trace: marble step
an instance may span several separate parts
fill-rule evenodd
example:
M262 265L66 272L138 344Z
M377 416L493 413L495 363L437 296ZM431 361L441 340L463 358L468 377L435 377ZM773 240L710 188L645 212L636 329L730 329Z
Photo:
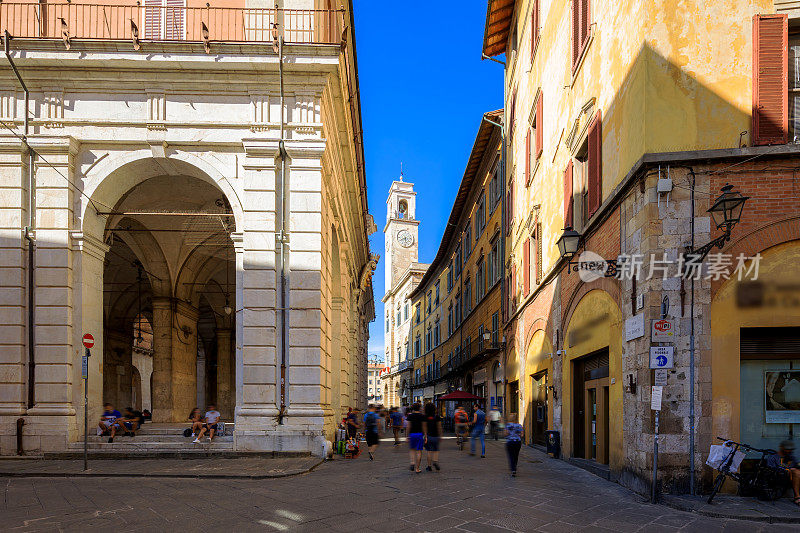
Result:
M194 440L190 437L185 437L181 434L167 435L142 434L137 432L136 436L132 438L119 435L115 438L115 442L181 442L189 444ZM89 435L88 442L107 442L109 436L103 436ZM233 436L215 436L213 442L233 442ZM203 437L203 443L207 442L207 437Z
M185 442L135 442L130 439L124 441L115 439L114 443L102 442L88 442L86 447L90 450L143 451L202 451L233 450L234 444L232 440L224 442L217 442L216 440L210 444L206 440L201 444L193 444L189 441ZM83 441L69 444L68 451L83 451Z

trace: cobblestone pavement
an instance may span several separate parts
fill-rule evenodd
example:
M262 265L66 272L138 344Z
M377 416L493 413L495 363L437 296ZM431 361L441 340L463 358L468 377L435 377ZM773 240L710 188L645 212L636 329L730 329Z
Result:
M443 442L440 473L409 472L406 449L383 441L373 462L364 453L354 461L341 459L318 466L314 471L294 477L262 480L205 479L45 478L1 478L0 529L19 531L81 530L200 531L314 531L539 531L546 532L579 531L651 532L674 531L718 532L797 531L797 526L711 518L644 503L642 499L619 486L526 447L522 452L518 478L509 478L501 443L488 442L486 460L456 451L453 439Z

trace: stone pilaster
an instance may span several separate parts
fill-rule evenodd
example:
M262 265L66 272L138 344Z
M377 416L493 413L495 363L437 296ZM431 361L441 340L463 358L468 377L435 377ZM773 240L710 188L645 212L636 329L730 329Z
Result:
M216 385L217 393L217 407L224 420L232 420L235 405L235 401L231 387L232 369L231 344L231 329L219 328L216 330L217 352L217 381Z

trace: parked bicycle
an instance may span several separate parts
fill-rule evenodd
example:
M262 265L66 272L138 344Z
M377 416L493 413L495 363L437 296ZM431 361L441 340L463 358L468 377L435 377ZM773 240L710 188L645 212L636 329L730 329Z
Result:
M780 498L786 488L785 479L779 471L768 466L767 461L769 457L778 453L771 449L760 449L741 443L718 437L717 439L723 441L723 445L730 449L718 470L719 473L715 479L712 490L707 501L710 504L723 485L728 476L738 482L738 494L742 496L756 496L760 499L772 501ZM738 451L760 453L761 456L754 469L746 472L732 471L732 465Z

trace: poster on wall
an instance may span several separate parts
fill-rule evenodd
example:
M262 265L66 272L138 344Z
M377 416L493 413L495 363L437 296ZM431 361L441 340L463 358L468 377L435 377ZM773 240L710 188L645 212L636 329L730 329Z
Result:
M765 370L765 413L766 423L800 423L800 370L785 370Z

